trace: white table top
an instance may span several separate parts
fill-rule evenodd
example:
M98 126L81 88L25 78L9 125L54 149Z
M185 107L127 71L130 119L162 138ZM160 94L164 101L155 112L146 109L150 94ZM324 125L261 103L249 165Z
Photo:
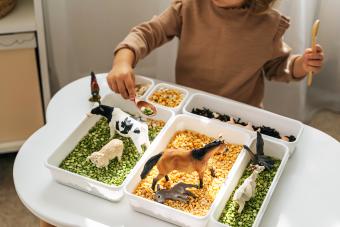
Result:
M164 227L173 225L133 211L126 198L118 203L114 203L57 183L53 180L48 170L44 165L46 159L77 125L84 115L88 111L90 106L87 100L90 93L89 86L89 78L83 78L68 85L59 91L52 99L47 110L47 125L40 129L29 138L20 150L15 161L13 173L16 190L21 200L29 210L37 216L53 224L60 226L124 226L128 227L143 226L151 226ZM303 134L294 154L290 159L273 195L262 221L261 226L294 227L308 226L323 227L340 227L340 143L324 133L306 125ZM103 95L110 92L106 84L105 74L98 76L98 81Z

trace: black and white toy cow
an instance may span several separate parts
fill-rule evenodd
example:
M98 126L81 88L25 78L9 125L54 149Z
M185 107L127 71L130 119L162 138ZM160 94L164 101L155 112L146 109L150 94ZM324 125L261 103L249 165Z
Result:
M119 135L131 138L137 149L139 153L142 153L142 145L145 145L147 148L150 144L148 133L148 128L147 124L138 121L134 119L129 115L118 108L104 105L99 105L99 106L91 110L91 114L99 115L103 116L108 120L110 131L112 137L115 133L116 130Z

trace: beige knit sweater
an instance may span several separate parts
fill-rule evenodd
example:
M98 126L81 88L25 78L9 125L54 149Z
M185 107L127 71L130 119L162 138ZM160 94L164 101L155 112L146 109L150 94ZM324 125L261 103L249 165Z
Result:
M180 39L176 67L176 83L202 90L256 106L259 106L262 101L264 93L264 76L270 80L274 80L288 82L294 79L292 72L292 67L296 57L289 54L291 50L283 41L282 37L289 25L289 20L274 10L258 15L252 14L248 8L227 9L218 7L209 0L175 0L170 7L160 15L153 18L149 21L141 24L133 28L128 36L118 45L115 52L122 48L130 48L135 54L135 64L142 58L146 56L154 49L176 37Z

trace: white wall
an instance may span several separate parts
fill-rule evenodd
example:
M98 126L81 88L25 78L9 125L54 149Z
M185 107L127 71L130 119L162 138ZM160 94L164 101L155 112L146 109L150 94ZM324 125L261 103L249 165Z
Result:
M44 0L44 5L48 50L48 55L52 92L54 93L60 88L72 81L88 74L92 69L96 72L107 72L111 69L112 63L113 51L115 47L126 35L133 26L150 19L153 15L158 14L169 5L170 0L149 0L145 1L135 0L102 0L98 1L90 0ZM176 42L172 42L154 53L138 64L136 72L142 74L152 77L167 80L173 80L176 54Z

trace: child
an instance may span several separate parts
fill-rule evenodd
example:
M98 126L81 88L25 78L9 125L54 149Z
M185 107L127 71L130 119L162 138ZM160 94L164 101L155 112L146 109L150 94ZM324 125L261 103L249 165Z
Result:
M311 49L307 49L303 55L290 55L291 50L283 41L283 36L289 25L289 20L271 7L275 0L174 0L171 6L160 15L132 29L129 35L116 48L112 71L108 75L107 80L111 89L125 98L135 99L134 84L134 74L133 69L139 60L147 55L154 49L176 37L180 39L176 67L176 83L229 98L255 106L261 106L264 93L264 75L267 79L288 82L293 80L297 81L304 78L308 72L318 73L323 63L323 49L318 44L316 54Z

